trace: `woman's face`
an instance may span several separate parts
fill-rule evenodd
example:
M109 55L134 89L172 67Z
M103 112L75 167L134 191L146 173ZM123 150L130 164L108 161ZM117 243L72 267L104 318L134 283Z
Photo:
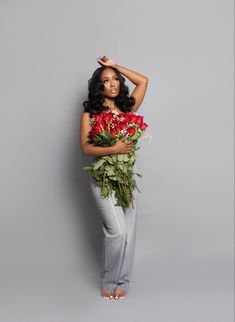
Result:
M120 83L119 79L114 70L108 68L104 70L103 71L101 74L101 79L104 85L104 95L110 98L114 98L114 97L118 96L120 89Z

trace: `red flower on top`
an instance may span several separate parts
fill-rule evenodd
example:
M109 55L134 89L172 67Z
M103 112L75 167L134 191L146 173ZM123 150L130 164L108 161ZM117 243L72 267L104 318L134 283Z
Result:
M117 114L112 112L106 113L101 113L94 116L94 123L92 128L89 134L90 138L94 137L98 135L102 135L103 132L109 132L113 138L117 137L122 137L127 134L130 137L134 136L138 131L139 135L141 131L142 131L148 126L143 120L143 116L134 114L130 112Z

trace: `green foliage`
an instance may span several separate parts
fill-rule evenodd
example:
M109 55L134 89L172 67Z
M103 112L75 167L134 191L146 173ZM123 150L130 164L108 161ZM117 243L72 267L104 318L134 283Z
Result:
M141 177L142 174L134 173L133 169L136 159L135 151L137 150L136 146L130 153L126 154L119 154L97 157L97 160L91 164L91 166L82 168L85 170L92 176L97 185L101 187L101 194L103 198L111 196L113 191L115 191L115 197L117 201L116 205L126 208L132 204L133 208L133 198L134 200L133 192L135 188L140 192L138 188L135 180L133 176L135 174Z
M89 166L82 169L86 170L92 177L97 185L101 187L101 194L103 198L107 197L112 195L113 191L115 192L115 197L117 201L116 205L125 208L129 207L133 202L134 197L133 192L136 188L140 193L133 175L135 174L140 177L143 175L134 172L133 168L136 160L136 151L140 148L135 145L129 154L120 154L108 155L96 157L96 161ZM119 116L114 113L108 115L105 113L92 117L92 124L98 126L89 132L89 143L93 144L96 146L104 146L102 147L113 146L117 141L117 140L124 137L129 140L133 141L133 143L137 143L142 131L146 128L147 124L143 122L143 117L134 115L128 112L125 116L121 112Z

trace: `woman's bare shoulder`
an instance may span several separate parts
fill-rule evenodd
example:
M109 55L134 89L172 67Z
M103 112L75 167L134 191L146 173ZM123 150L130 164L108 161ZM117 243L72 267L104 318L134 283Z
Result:
M89 127L93 126L92 125L92 118L89 112L83 112L81 115L81 124L83 124Z
M88 112L82 112L81 117L81 119L86 120L88 120L90 117L90 113Z

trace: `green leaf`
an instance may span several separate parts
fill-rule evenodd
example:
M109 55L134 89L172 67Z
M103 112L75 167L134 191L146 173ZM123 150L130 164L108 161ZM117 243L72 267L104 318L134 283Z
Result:
M87 171L87 170L91 170L93 168L91 166L87 166L82 168Z
M114 161L111 156L108 156L108 159L107 159L109 163L109 164L113 165L114 163Z
M124 159L124 158L123 154L118 154L117 159L119 161L123 161Z
M110 139L114 139L113 138L109 132L105 131L104 134L104 136L110 140Z
M112 169L108 171L107 174L109 176L115 176L115 171L114 173L113 169Z
M123 170L124 170L124 164L118 163L117 166L118 169Z
M138 133L137 131L132 137L133 142L134 141L138 139L140 135L139 131Z
M103 159L98 160L100 161L95 162L95 164L93 168L95 170L99 169L105 162L107 160Z
M129 160L129 158L127 154L125 154L123 160L124 162L128 162Z

